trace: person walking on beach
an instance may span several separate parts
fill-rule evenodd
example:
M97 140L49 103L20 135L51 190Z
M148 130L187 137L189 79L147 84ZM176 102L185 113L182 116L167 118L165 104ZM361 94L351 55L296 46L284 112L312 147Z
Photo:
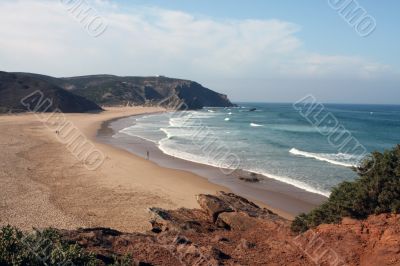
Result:
M150 156L150 154L148 150L147 149L146 159L149 160Z

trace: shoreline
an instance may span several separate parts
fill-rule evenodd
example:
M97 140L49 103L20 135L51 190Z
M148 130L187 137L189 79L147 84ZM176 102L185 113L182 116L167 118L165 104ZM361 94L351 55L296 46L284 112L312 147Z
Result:
M163 168L157 165L118 148L98 142L95 135L103 122L115 118L127 117L137 114L164 111L158 108L142 107L113 107L101 113L71 114L64 114L67 120L73 123L105 156L104 164L91 172L67 150L67 146L58 140L56 132L47 128L34 114L9 115L0 117L1 143L3 150L0 156L0 183L3 192L0 198L0 225L12 225L27 231L37 228L75 229L81 227L107 227L126 232L144 232L151 229L149 207L158 207L166 209L189 208L199 208L195 195L204 193L212 194L225 189L189 172Z
M327 198L319 194L307 191L296 186L259 174L256 175L262 177L263 187L258 186L257 182L248 182L238 179L244 176L248 177L254 175L251 172L240 170L228 175L224 174L219 168L212 166L195 162L189 161L166 154L154 143L138 137L129 136L118 132L122 129L133 124L136 118L147 114L142 114L129 117L117 118L103 122L97 134L97 138L100 142L117 147L145 159L148 150L150 153L150 160L162 167L191 172L205 179L214 184L224 187L237 194L250 199L258 204L270 209L286 219L292 219L297 215L303 212L307 212L319 205ZM116 134L117 138L111 137ZM267 185L268 189L264 189Z
M66 119L82 132L105 156L103 164L97 169L90 171L67 150L67 145L60 142L55 131L50 130L33 114L24 114L0 116L0 142L2 149L0 156L0 184L3 192L0 196L0 225L13 225L27 231L37 228L45 228L74 229L82 227L107 227L126 232L144 232L151 229L149 221L151 214L147 211L151 206L170 210L181 208L195 209L199 207L195 196L199 194L214 194L219 191L237 192L229 188L229 183L214 182L218 180L229 181L229 177L220 179L214 175L216 169L197 164L182 163L175 159L166 159L167 167L159 162L149 161L121 147L104 143L97 138L98 130L104 130L104 124L108 121L119 121L132 118L133 116L166 111L157 108L143 107L112 107L101 113L65 114ZM261 206L265 207L285 218L293 218L293 215L273 206L275 204L264 204L259 200L254 201ZM183 169L169 167L171 162L179 162ZM279 194L272 182L270 194ZM208 171L216 180L211 180L203 175ZM291 205L286 199L281 204ZM156 152L151 152L151 158L155 156ZM294 204L298 204L298 200L293 200ZM193 173L194 168L199 172ZM239 193L246 197L246 193ZM275 199L285 198L281 196Z

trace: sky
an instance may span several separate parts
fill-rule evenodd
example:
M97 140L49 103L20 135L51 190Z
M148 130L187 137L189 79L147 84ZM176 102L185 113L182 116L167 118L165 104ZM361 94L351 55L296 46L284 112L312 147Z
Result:
M305 1L287 0L219 1L197 0L0 0L0 70L39 73L58 77L94 74L110 74L132 76L147 76L160 75L194 80L209 88L228 95L232 101L281 102L294 102L312 93L320 102L352 103L400 104L400 54L398 50L400 42L400 15L400 1L394 0L311 0ZM359 19L355 16L353 25L349 25L349 18L342 15L347 4L350 11L355 7L362 12ZM85 9L88 15L84 16Z

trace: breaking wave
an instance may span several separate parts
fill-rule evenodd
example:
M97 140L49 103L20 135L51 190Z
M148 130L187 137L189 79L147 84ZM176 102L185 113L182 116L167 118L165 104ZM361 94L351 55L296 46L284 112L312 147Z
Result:
M356 156L348 154L340 153L332 154L334 153L313 153L299 150L295 148L292 148L289 152L294 155L301 156L308 158L312 158L320 161L324 161L335 165L338 165L346 167L354 167L358 164L355 163Z

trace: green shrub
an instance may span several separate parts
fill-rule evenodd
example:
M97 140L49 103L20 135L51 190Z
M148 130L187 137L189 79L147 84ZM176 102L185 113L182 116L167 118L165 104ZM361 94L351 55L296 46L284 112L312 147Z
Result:
M9 265L63 265L97 265L95 256L92 254L86 253L82 248L75 244L70 244L62 241L60 236L54 229L48 229L41 231L35 230L35 232L31 234L25 234L16 228L9 226L4 226L0 232L0 265L8 266Z
M343 182L334 188L327 202L307 214L301 214L295 218L291 227L294 232L303 232L324 223L339 223L343 217L349 217L359 219L363 219L372 214L389 213L400 213L400 144L396 147L383 153L377 152L373 152L361 165L357 170L360 176L353 182Z
M114 263L110 265L112 266L129 266L134 265L134 263L133 258L131 254L127 254L119 258L116 256L113 257L114 261Z

